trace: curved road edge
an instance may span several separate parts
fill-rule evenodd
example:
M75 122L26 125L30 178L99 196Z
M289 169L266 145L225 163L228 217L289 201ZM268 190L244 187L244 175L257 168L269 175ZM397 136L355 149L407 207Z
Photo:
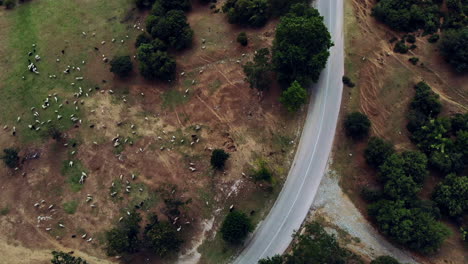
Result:
M299 229L313 202L322 178L326 171L328 159L331 151L339 114L343 87L342 80L344 69L343 0L317 0L315 5L323 17L332 37L334 44L330 51L330 56L326 67L323 71L317 84L313 85L307 116L294 160L283 188L271 210L263 222L259 224L251 239L247 242L243 251L233 262L237 264L256 264L259 259L283 253L290 244L294 231Z

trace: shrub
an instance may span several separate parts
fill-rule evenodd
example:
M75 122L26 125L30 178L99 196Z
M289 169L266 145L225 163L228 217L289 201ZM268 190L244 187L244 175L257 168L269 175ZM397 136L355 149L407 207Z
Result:
M390 256L380 256L378 257L372 261L371 262L370 264L400 264L397 260Z
M172 10L178 10L189 11L191 8L191 4L190 0L156 0L156 2L162 9L167 11Z
M248 45L248 41L247 34L244 32L242 32L238 34L237 38L237 42L241 44L242 46L246 46Z
M237 24L245 26L260 27L266 24L268 20L269 16L269 7L268 0L227 0L222 8L223 12L227 14L228 22L232 24Z
M309 81L316 82L329 57L329 48L333 45L331 41L331 36L323 22L323 17L321 17L316 9L310 7L299 5L300 10L295 10L298 5L294 5L290 13L282 18L277 27L272 50L272 63L278 75L278 79L282 85L289 85L296 80L303 85L306 85Z
M220 170L224 169L225 165L225 163L229 157L230 155L223 150L221 149L214 149L212 153L210 162L214 169Z
M410 59L409 57L409 61L414 65L416 65L418 63L419 59L420 58L415 57L411 57Z
M280 98L280 102L286 107L289 112L297 112L301 106L307 102L307 93L306 89L301 86L298 81L294 81L291 85L287 90L283 92Z
M52 257L51 263L54 264L88 264L88 262L83 259L79 257L75 257L67 253L60 251L52 251L53 259Z
M2 158L7 167L11 168L15 168L19 166L19 159L18 152L16 149L10 148L9 148L2 150L4 151L4 155Z
M220 231L222 235L223 240L230 243L234 244L238 244L242 242L253 229L253 225L250 220L245 213L237 211L233 211L228 214L222 224Z
M270 62L269 51L266 47L256 51L256 53L254 56L253 62L247 62L243 67L244 72L246 76L246 81L248 81L251 88L255 88L261 91L269 90L268 89L271 83L270 77L272 68Z
M342 77L342 82L349 87L351 87L351 88L355 86L355 82L354 84L349 77L345 76Z
M151 8L153 4L156 0L135 0L135 5L136 5L138 9L142 10L146 9L150 9Z
M440 50L442 54L445 58L448 63L454 67L455 71L459 73L463 73L468 71L468 54L467 50L468 42L468 28L464 28L455 30L449 30L445 32L441 41L440 46Z
M7 10L8 9L13 9L16 5L16 0L5 0L4 4Z
M129 75L132 71L133 69L133 65L131 61L130 56L121 56L117 57L114 57L111 61L110 63L111 67L110 71L120 77L125 77Z
M407 53L409 48L408 47L403 41L399 41L395 44L394 48L394 52L400 53L404 54Z
M344 125L346 130L346 134L350 137L356 140L358 140L368 136L370 127L371 127L371 123L367 116L366 115L359 112L355 112L348 114L345 119Z
M410 34L411 35L407 35L405 39L406 39L406 42L410 43L414 43L416 42L416 38L415 36Z
M439 99L439 95L433 92L429 86L424 82L420 82L414 86L416 92L414 97L410 105L411 109L419 112L428 117L436 117L440 113L442 106Z
M440 36L438 34L434 34L432 35L428 38L428 42L431 43L435 43L439 40Z
M257 181L264 181L271 182L272 178L272 172L269 170L265 161L260 161L259 164L259 168L253 172L253 178Z
M377 168L385 162L387 158L391 156L395 151L392 143L376 137L372 137L369 141L366 149L365 150L365 156L367 163L371 166L375 168Z

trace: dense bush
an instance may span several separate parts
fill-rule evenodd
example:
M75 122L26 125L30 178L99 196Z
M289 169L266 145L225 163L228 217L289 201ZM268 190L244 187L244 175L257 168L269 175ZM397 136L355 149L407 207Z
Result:
M409 48L408 47L405 43L404 41L399 41L395 44L394 48L394 52L400 53L404 54L407 53Z
M147 44L151 43L152 40L150 35L147 33L145 32L138 35L135 43L135 47L138 48L143 44Z
M268 1L270 8L270 12L273 16L277 17L285 14L289 12L292 6L296 4L309 4L310 0L268 0Z
M163 15L159 16L151 15L147 17L146 22L146 28L153 38L159 39L166 43L171 48L177 50L181 50L188 47L192 46L193 30L189 27L191 26L187 23L187 19L183 11L179 10L171 10Z
M131 73L133 69L133 65L131 61L130 56L120 56L112 59L110 63L111 67L110 71L120 77L125 77L129 75Z
M403 162L402 166L405 175L411 176L412 179L417 183L422 185L429 172L428 172L427 168L428 164L428 160L425 154L419 151L404 151L401 155Z
M269 7L268 0L227 0L222 8L223 12L227 14L228 19L229 23L241 25L245 26L260 27L266 24L268 20L269 14Z
M367 163L371 166L375 168L377 168L385 162L387 158L391 156L395 151L393 146L392 143L376 137L372 137L369 141L366 149L365 150L365 156Z
M454 217L459 216L468 213L468 176L456 176L455 174L451 174L446 176L442 182L438 184L433 194L433 199L437 204L441 210L450 216Z
M191 8L191 4L190 0L156 0L156 6L157 4L158 8L161 8L166 11L173 10L178 10L189 11Z
M5 0L4 4L6 9L13 9L16 5L16 0Z
M372 11L372 14L375 18L384 23L393 29L399 31L412 32L422 28L426 33L432 33L436 32L439 26L440 14L438 3L430 0L425 1L413 0L379 0Z
M375 202L383 198L383 194L381 190L373 188L364 187L363 189L362 187L361 194L360 192L362 198L367 202Z
M372 261L371 262L370 264L400 264L396 259L390 256L380 256L378 257Z
M458 73L464 73L468 71L468 28L464 27L465 28L450 30L446 31L442 38L440 45L440 50L442 54L445 58L448 63L451 64Z
M404 201L381 200L369 206L369 213L375 220L381 231L395 241L412 249L426 254L436 252L443 242L450 234L449 229L435 220L434 216L418 208L407 208Z
M320 73L325 66L329 55L329 48L332 46L331 37L326 27L323 22L323 17L321 17L316 9L299 4L292 7L290 13L283 17L277 27L272 52L272 60L274 67L278 74L278 80L285 86L289 85L296 80L303 85L306 85L309 80L315 82L318 80Z
M144 235L145 239L145 243L148 248L153 252L162 257L167 255L168 253L175 252L179 251L180 247L183 242L179 235L179 233L173 225L166 221L159 221L156 215L153 215L145 229Z
M370 121L366 115L359 112L355 112L348 114L345 119L344 125L346 130L346 134L350 137L356 140L361 139L368 136L370 127L371 127L371 123Z
M248 45L248 41L247 34L244 32L242 32L238 34L237 39L236 39L238 43L239 43L243 46L247 46Z
M250 87L263 91L268 90L271 83L271 71L272 69L270 61L270 51L266 48L262 48L264 49L257 50L254 56L253 62L247 62L243 67L244 72L246 76L246 81L249 81Z
M438 34L434 34L432 35L428 38L428 42L431 43L435 43L439 40L440 36Z
M419 58L415 57L412 57L407 60L414 65L415 65L419 62Z
M222 224L220 231L222 235L223 240L230 243L234 244L238 244L242 242L253 229L253 225L250 220L245 213L237 211L233 211L228 214Z
M4 155L2 158L6 166L10 168L15 168L19 166L19 160L18 151L15 149L11 148L7 148L3 150L4 154Z
M140 214L134 211L129 215L123 218L123 220L115 227L105 233L105 237L107 242L107 251L109 255L113 255L125 253L133 253L137 252L140 248L140 241L138 237L140 226L141 218Z
M79 257L75 257L67 253L60 251L52 251L53 259L52 257L51 263L54 264L88 264L88 262Z
M455 114L451 119L451 128L454 133L455 134L460 131L468 131L468 113L464 113L466 114Z
M163 51L157 50L150 44L142 44L137 51L137 57L140 63L139 68L140 68L140 72L145 78L150 79L170 80L174 79L176 70L176 63L174 59L168 53Z
M135 1L135 5L136 5L138 9L142 10L146 9L150 9L156 0L133 0Z
M347 76L343 76L342 78L342 82L349 87L351 87L351 88L355 86L355 82L354 84L351 79Z
M229 157L230 155L223 150L221 149L214 149L211 156L210 162L213 168L220 170L224 169L225 165L225 163Z
M299 82L295 81L294 81L288 89L284 91L283 92L280 98L280 102L284 105L289 112L297 112L301 106L307 102L307 93L306 89L301 86Z
M439 100L439 95L435 94L428 85L424 82L420 82L415 85L415 95L410 105L411 110L417 111L428 117L436 117L440 113L442 106Z
M271 182L272 178L272 173L267 166L266 162L264 161L260 161L259 164L258 169L253 171L252 177L257 181L264 181Z

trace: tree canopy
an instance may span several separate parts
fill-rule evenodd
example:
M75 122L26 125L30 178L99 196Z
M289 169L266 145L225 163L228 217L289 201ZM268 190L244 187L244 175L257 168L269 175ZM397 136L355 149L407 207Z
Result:
M302 87L300 83L296 81L294 81L288 89L284 91L283 92L280 98L280 102L284 105L289 112L297 112L301 106L307 102L307 93L306 89Z
M225 163L229 157L230 155L223 150L221 149L214 149L211 156L210 162L213 167L214 168L220 170L224 169L225 165Z
M88 262L83 259L79 257L75 257L67 253L60 251L52 251L53 259L52 257L51 263L54 264L88 264Z
M139 68L141 73L145 78L149 79L170 80L174 79L176 70L176 63L172 56L170 56L167 52L155 49L155 47L151 44L142 44L137 51L137 57L140 63Z
M318 80L320 73L325 66L329 55L329 48L332 46L331 37L326 27L323 22L323 18L319 15L317 10L313 8L304 6L299 10L295 9L296 5L291 8L292 11L282 18L277 27L272 52L272 60L274 67L278 74L278 80L285 85L290 85L295 79L304 85L310 80L314 82Z
M350 137L356 140L361 139L368 136L370 127L371 127L371 123L370 121L366 115L359 112L355 112L348 114L345 119L344 125L346 130L346 134Z
M147 17L146 22L146 29L153 38L157 38L168 44L167 45L171 48L177 50L181 50L189 47L192 45L193 31L190 26L187 22L187 18L182 10L171 10L166 13L159 16L151 15Z
M115 227L105 233L105 237L107 242L107 251L109 255L113 255L125 253L133 253L137 252L140 248L140 241L138 237L140 226L141 218L140 214L135 211L134 210L131 214L124 217L122 221Z
M125 77L129 75L133 69L133 65L131 61L130 56L120 56L113 58L110 63L111 67L110 71L120 77Z
M269 5L268 0L227 0L222 8L223 12L227 14L228 22L232 24L236 24L245 26L260 27L264 25L268 21L269 15Z
M151 220L145 228L145 238L146 244L153 252L162 257L166 255L171 252L175 252L179 251L180 247L183 242L179 235L179 233L173 225L166 221L159 221L156 215L154 215Z
M371 166L375 168L377 168L385 162L387 158L395 152L394 149L393 145L389 142L377 137L372 137L369 141L366 149L365 150L365 156L367 163Z
M442 38L440 45L440 50L442 54L445 58L448 63L459 73L466 73L468 70L468 28L465 27L460 29L455 29L446 31Z
M437 185L433 194L433 199L437 204L442 211L453 217L460 216L464 214L468 213L468 176L456 176L455 174L447 175L443 181Z
M4 155L2 158L6 166L10 168L15 168L19 166L19 160L18 151L15 149L11 148L7 148L3 150L4 154Z
M396 259L390 256L380 256L378 257L372 261L371 262L370 264L400 264Z
M224 220L221 227L220 231L223 239L227 242L234 244L238 244L244 241L250 231L251 232L253 229L253 225L249 217L245 213L237 211L233 211L228 214Z
M246 81L249 81L250 87L263 91L268 90L271 83L271 71L272 69L270 61L270 53L267 48L263 48L256 51L254 57L253 62L251 61L247 62L243 67L244 72L246 76Z

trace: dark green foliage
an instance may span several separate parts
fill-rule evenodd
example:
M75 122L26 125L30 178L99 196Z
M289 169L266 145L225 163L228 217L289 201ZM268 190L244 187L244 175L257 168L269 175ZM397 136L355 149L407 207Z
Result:
M156 51L160 50L158 51L166 51L167 49L167 45L161 40L157 38L156 38L154 39L149 43L154 47L152 48Z
M349 77L345 76L342 77L342 82L349 87L351 87L351 88L355 86L355 82L354 84Z
M179 10L171 10L163 15L159 16L151 15L147 17L146 24L146 28L153 38L157 38L168 44L167 45L171 48L177 50L181 50L191 46L192 42L193 34L193 30L189 27L191 26L187 23L187 19L183 11Z
M67 253L60 251L52 251L53 259L52 257L51 263L54 264L88 264L88 262L79 257L75 257Z
M135 5L136 5L138 9L142 10L146 9L150 9L151 8L153 4L156 0L135 0Z
M10 168L15 168L19 166L19 160L18 151L15 149L11 148L7 148L3 150L4 154L4 155L2 158L6 166Z
M125 253L134 253L138 251L140 247L140 242L138 236L140 228L141 215L134 211L129 215L125 216L123 220L115 227L105 233L105 237L107 242L107 251L109 255L113 255Z
M439 40L440 36L438 34L434 34L432 35L428 38L428 42L431 43L435 43Z
M262 48L264 49L257 50L253 60L253 62L247 62L243 67L244 72L246 76L246 80L250 83L250 88L255 88L261 91L268 90L271 82L270 78L272 67L271 67L269 50L266 48Z
M366 115L359 112L355 112L348 114L345 119L344 125L346 130L346 134L350 137L356 140L358 140L368 136L370 127L371 127L371 123L367 116Z
M297 112L301 106L307 102L307 93L306 89L301 86L299 82L295 81L294 81L288 89L284 91L283 92L280 98L280 102L286 107L289 112Z
M262 161L259 164L259 168L253 172L253 178L257 181L264 181L271 182L272 178L272 173L268 168L266 162Z
M16 0L5 0L4 4L6 9L13 9L16 5Z
M437 204L442 211L452 217L461 216L464 214L468 213L468 176L457 176L454 174L448 174L442 182L438 184L433 194L433 199Z
M156 4L160 6L158 7L161 8L167 11L172 10L178 10L189 11L191 8L191 4L190 0L156 0Z
M405 175L411 176L412 179L417 183L423 185L424 181L428 174L427 166L428 164L428 160L425 154L419 151L404 151L401 155L403 162L402 166Z
M305 4L305 5L309 4L309 0L268 0L268 1L270 8L270 12L273 16L277 17L285 14L289 12L292 6L296 4Z
M417 48L417 45L413 44L409 47L409 50L413 50Z
M454 134L462 130L464 131L468 131L468 113L464 113L466 114L455 114L451 119L451 128Z
M436 221L432 215L418 208L406 208L404 201L398 201L382 200L369 206L369 213L375 220L381 231L395 241L412 249L426 254L436 252L443 242L450 234L449 229L440 223Z
M426 1L412 0L379 0L372 11L372 14L375 18L384 23L393 29L399 31L412 32L422 28L426 33L432 33L436 32L439 26L439 22L440 16L439 7L436 2L430 0Z
M372 137L369 141L366 149L365 150L365 156L367 163L371 166L375 168L377 168L385 162L387 158L391 156L395 151L392 143L376 137Z
M223 150L221 149L214 149L212 153L210 162L213 168L220 170L224 169L225 165L225 163L229 157L230 155Z
M137 53L137 57L140 63L139 68L141 73L145 78L150 79L171 80L175 77L176 65L175 61L168 53L163 51L157 50L150 44L142 44L138 49Z
M318 80L320 73L325 66L329 55L329 48L333 45L331 41L331 37L326 27L323 22L323 17L321 17L316 9L304 6L297 10L295 7L303 5L294 5L290 13L282 18L276 29L276 33L272 51L272 60L274 67L278 74L278 79L284 86L289 85L296 80L304 86L310 81L316 82Z
M383 198L383 194L381 190L365 187L361 190L361 195L363 199L367 202L375 202Z
M147 44L151 43L151 36L147 33L145 32L138 35L135 43L135 47L138 48L143 44Z
M353 263L349 260L353 259L353 254L339 245L334 235L327 234L323 227L315 222L307 225L305 234L297 235L298 243L294 244L292 249L292 253L284 256L286 264L312 264L335 263Z
M420 58L415 57L412 57L408 60L414 65L416 65L418 63L419 59Z
M270 257L264 259L260 259L258 262L258 264L283 264L283 257L280 255L276 255L270 258Z
M384 184L384 192L387 197L397 200L414 199L421 189L421 186L414 181L411 177L403 174L398 177L391 178Z
M428 85L424 82L420 82L415 85L415 95L410 105L410 108L415 111L421 112L423 114L428 117L436 117L440 112L442 106L439 99L439 95L435 94Z
M458 173L462 172L465 167L465 162L463 158L463 154L458 152L452 151L443 152L439 150L434 150L430 157L429 163L432 167L436 169L442 173L446 174L454 172L454 173Z
M409 48L408 47L405 43L404 41L399 41L395 44L394 48L394 52L400 53L404 54L407 53Z
M380 256L378 257L372 261L371 262L370 264L400 264L397 260L390 256Z
M243 46L247 46L248 44L248 38L246 33L244 32L242 32L238 34L237 38L237 42L241 44Z
M405 42L411 43L412 43L412 44L416 42L416 38L415 35L410 34L408 35L407 35L405 39L407 41Z
M145 243L148 248L159 256L161 257L165 256L169 253L179 251L183 240L179 237L179 233L173 225L166 221L159 221L156 215L153 215L145 229L144 236L145 234Z
M120 56L112 59L110 63L111 67L110 71L120 77L125 77L129 75L131 73L133 69L133 65L131 61L130 56Z
M441 53L445 58L448 63L451 64L458 73L464 73L468 71L468 29L467 27L455 30L450 30L446 31L442 38L440 45L440 49Z
M234 244L238 244L242 242L253 229L253 226L250 220L245 213L237 211L233 211L228 214L222 224L220 231L223 239L227 242Z
M0 6L4 5L3 4L3 0L0 0Z
M268 0L227 0L222 8L223 12L227 14L228 19L229 23L241 25L245 26L258 27L265 25L268 20L269 16L269 9Z

